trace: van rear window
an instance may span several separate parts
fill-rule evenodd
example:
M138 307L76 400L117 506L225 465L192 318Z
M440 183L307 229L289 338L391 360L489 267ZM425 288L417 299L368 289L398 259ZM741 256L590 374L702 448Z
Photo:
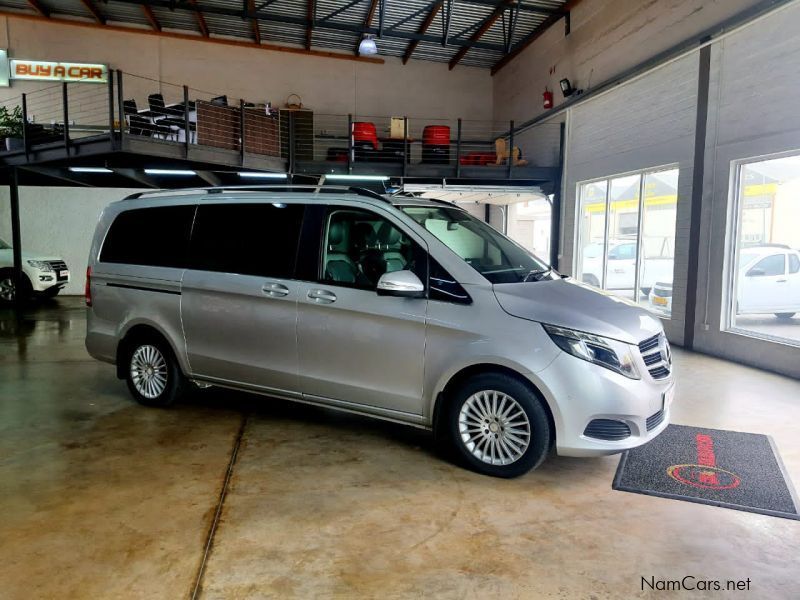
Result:
M100 255L100 262L166 267L182 268L186 266L190 233L195 210L195 205L181 205L127 210L119 214L112 224L104 242Z

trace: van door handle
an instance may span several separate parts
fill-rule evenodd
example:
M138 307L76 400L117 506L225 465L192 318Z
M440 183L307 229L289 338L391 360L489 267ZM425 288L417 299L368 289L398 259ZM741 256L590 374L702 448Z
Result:
M313 289L308 291L307 297L317 303L323 304L327 304L335 302L337 298L335 294L329 291L320 289Z
M284 285L277 283L265 283L262 287L262 292L266 295L272 297L283 297L288 295L290 290Z

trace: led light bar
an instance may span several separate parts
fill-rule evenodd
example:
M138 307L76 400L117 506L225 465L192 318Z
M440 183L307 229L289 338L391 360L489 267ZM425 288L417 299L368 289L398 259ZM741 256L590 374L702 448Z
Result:
M192 170L182 170L162 169L155 168L151 169L145 169L144 172L149 175L182 176L195 176L196 172Z

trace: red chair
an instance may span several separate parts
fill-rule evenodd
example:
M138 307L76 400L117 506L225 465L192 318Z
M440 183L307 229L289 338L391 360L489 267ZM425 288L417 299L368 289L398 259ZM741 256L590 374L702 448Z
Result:
M376 150L378 149L378 140L376 126L370 122L353 122L353 141L355 147L363 148L368 145L369 149Z
M430 125L423 128L422 153L422 162L430 164L448 164L450 161L450 126Z

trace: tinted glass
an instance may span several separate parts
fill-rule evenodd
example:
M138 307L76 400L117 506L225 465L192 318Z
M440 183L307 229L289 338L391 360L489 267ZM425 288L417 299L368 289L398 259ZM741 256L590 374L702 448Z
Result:
M194 205L185 205L136 209L121 212L116 218L110 228L103 245L100 255L100 262L121 263L139 265L184 268L186 264L189 235L195 210Z
M427 268L426 253L403 232L389 221L369 211L348 209L334 209L328 217L323 234L323 251L321 280L340 285L376 290L378 280L385 273L411 269L424 283L427 278Z
M486 224L460 209L444 207L409 207L399 207L492 283L508 283L538 280L542 277L551 277L548 267L524 249ZM541 277L537 273L547 273Z
M296 204L210 204L199 206L192 237L190 262L192 269L290 279L293 275L304 206Z
M752 272L758 269L764 272L757 275L768 276L772 276L783 275L785 271L784 260L784 254L777 254L765 258L758 262L750 271L751 274L756 275L757 274Z

